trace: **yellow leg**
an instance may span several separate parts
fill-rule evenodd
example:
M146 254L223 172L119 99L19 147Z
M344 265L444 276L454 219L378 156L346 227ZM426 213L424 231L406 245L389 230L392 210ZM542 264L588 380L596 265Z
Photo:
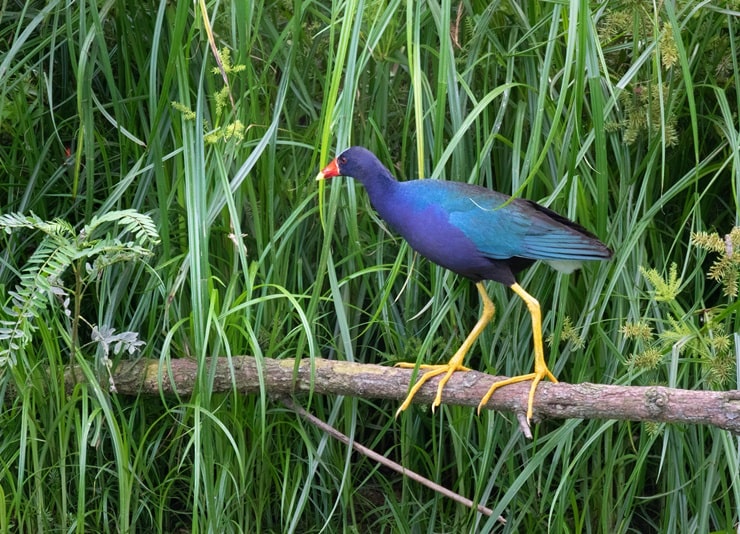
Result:
M396 416L409 407L414 396L426 382L438 375L445 374L438 384L436 396L432 404L432 410L441 404L443 388L449 380L453 373L457 371L467 371L471 370L463 365L464 358L485 327L493 318L495 311L493 303L487 294L483 283L479 281L476 285L483 304L483 310L477 323L459 348L447 364L435 365L419 365L420 369L426 370L409 392L405 400L396 412ZM396 367L415 368L416 364L408 363L399 363Z
M494 392L499 388L511 384L531 380L532 382L528 398L527 413L527 421L529 422L533 414L533 405L536 388L539 383L543 378L547 378L553 382L557 382L557 380L548 368L545 361L542 338L541 317L541 312L539 302L515 282L510 288L524 300L529 310L532 320L532 324L535 358L533 373L512 377L502 381L497 382L493 385L482 399L478 407L479 414L481 409L486 404Z

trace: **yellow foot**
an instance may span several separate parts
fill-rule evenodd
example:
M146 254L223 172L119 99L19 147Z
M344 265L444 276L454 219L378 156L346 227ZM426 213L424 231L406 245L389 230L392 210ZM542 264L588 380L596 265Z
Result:
M513 377L494 383L481 400L478 406L478 414L480 414L481 409L485 406L495 391L501 387L512 384L525 381L532 381L528 398L527 411L526 415L528 424L533 416L533 409L534 397L537 386L542 379L546 378L555 383L559 382L546 366L542 367L536 365L535 372L523 375Z
M441 404L443 388L449 380L453 373L460 371L469 371L470 369L460 364L455 363L454 358L446 364L432 365L426 364L418 365L419 369L423 369L425 371L411 389L406 398L396 413L396 418L403 411L407 409L410 405L414 396L425 383L438 375L445 374L440 381L437 388L437 393L432 405L432 411ZM396 367L407 368L417 368L415 364L403 362L396 364Z
M425 371L416 384L412 387L405 400L396 413L396 417L410 405L414 396L427 381L436 376L444 374L437 387L437 393L432 405L432 411L441 404L443 388L449 380L453 373L459 371L463 372L471 370L463 365L464 358L480 334L493 317L495 310L494 306L487 294L483 282L477 282L476 286L483 304L483 310L479 319L460 347L448 362L442 365L431 365L425 364L417 366ZM406 363L399 363L396 367L411 368L416 368L416 364Z

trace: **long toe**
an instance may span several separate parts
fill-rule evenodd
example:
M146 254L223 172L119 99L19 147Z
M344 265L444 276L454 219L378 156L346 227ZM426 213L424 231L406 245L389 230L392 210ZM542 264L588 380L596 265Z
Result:
M493 383L487 392L482 398L478 406L478 414L480 414L481 410L488 402L495 391L500 388L508 385L525 381L532 380L536 377L535 373L530 373L530 374L515 376Z
M554 382L558 381L546 366L544 369L538 369L536 372L517 376L505 379L494 383L483 397L478 406L478 415L488 402L495 391L500 388L512 384L527 381L532 381L528 396L527 407L527 419L528 423L532 419L535 393L537 387L542 380L546 378Z
M396 417L410 406L414 397L425 383L435 377L444 374L446 375L441 379L437 389L437 393L432 404L432 409L441 404L442 392L444 387L455 372L465 372L471 369L453 362L448 362L447 364L433 365L419 365L419 368L425 371L419 378L419 379L410 390L404 401L398 409L396 413ZM395 366L406 368L415 368L416 365L405 363L400 363Z

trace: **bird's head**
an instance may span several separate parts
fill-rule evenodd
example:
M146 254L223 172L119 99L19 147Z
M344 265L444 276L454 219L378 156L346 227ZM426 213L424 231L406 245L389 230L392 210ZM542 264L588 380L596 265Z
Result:
M316 180L321 180L339 176L347 176L355 178L362 181L366 178L382 173L387 174L387 170L372 152L360 146L355 146L347 149L336 157L316 175Z

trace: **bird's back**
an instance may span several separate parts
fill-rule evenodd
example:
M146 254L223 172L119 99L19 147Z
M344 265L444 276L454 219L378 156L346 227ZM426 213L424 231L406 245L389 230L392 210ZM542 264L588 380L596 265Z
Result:
M592 234L577 224L534 202L516 198L481 187L463 183L426 179L396 183L393 193L373 202L380 215L420 253L435 262L468 277L498 279L481 272L487 264L505 261L514 273L537 260L544 260L560 270L569 271L578 267L581 261L608 259L612 252Z

